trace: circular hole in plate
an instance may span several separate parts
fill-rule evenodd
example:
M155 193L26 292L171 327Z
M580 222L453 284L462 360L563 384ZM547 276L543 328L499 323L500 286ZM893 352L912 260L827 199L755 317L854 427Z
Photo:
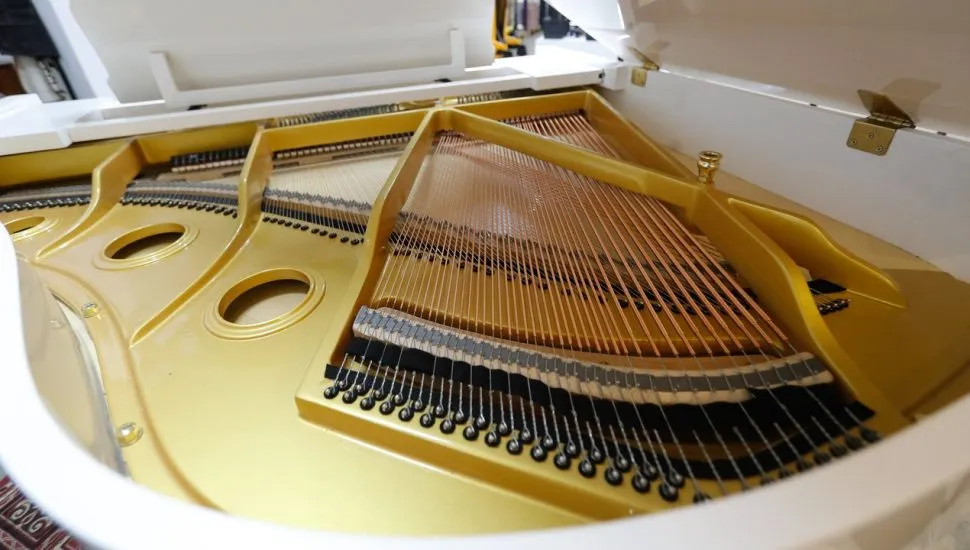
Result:
M45 221L45 218L40 216L31 216L13 220L5 223L5 226L10 235L14 235L28 230L39 225Z
M113 260L128 260L148 257L161 251L175 244L185 233L185 227L177 224L159 224L138 229L121 236L108 245L105 250L105 256Z
M219 314L226 321L233 324L247 326L265 323L281 317L298 307L310 292L310 279L298 270L277 270L258 274L237 284L224 296L219 305Z

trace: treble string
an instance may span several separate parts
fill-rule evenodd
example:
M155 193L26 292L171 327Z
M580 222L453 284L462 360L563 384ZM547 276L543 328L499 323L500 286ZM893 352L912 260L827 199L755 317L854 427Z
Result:
M767 442L760 427L753 420L750 415L744 407L742 402L741 409L751 425L754 427L759 436L770 450L771 446ZM662 219L666 218L677 219L672 216L664 209L657 204L655 200L649 199L651 209L659 215L658 219ZM700 295L709 300L712 296L719 300L720 293L716 292L709 292L700 294ZM678 246L674 242L674 249L679 251L683 257L683 249L688 247L683 246L685 244L682 240L679 244L682 246ZM694 263L685 258L687 261L683 264L694 270ZM653 219L647 220L640 219L641 222L646 222L648 225L653 223ZM750 333L742 326L747 336L752 342ZM728 314L733 316L733 310L730 308L726 308ZM801 429L799 424L792 416L791 420ZM751 459L757 463L757 459L752 454ZM619 194L617 189L613 189L613 194ZM706 267L704 262L698 262L704 267ZM722 322L723 327L723 321L721 321L720 316L716 316L717 319ZM774 392L770 392L770 385L769 387L769 391L774 398ZM787 413L787 409L782 405L783 410ZM669 233L664 232L664 234L669 236ZM729 297L734 295L727 293ZM720 305L724 307L723 301ZM703 280L703 277L697 277L702 280ZM690 299L690 294L686 294ZM700 249L702 247L699 246L696 248ZM658 210L662 210L662 212L657 212ZM758 347L759 351L761 349L759 345ZM714 331L711 329L712 335ZM777 455L773 456L777 459ZM635 226L640 225L635 223ZM760 371L758 376L761 376ZM771 453L774 453L773 448ZM780 466L781 466L780 461L778 461ZM647 242L651 242L648 239ZM780 401L778 405L781 405ZM693 250L691 250L692 254ZM726 331L727 327L725 327Z
M716 292L704 291L700 291L694 284L692 279L687 278L688 284L692 286L695 293L696 294L692 295L690 292L686 292L682 285L680 288L683 296L685 296L688 300L692 302L692 306L696 309L704 309L702 308L697 308L697 303L693 301L692 296L696 295L703 298L708 301L707 305L712 305L709 300L713 297L718 300L717 296L718 296ZM745 415L749 421L755 428L761 439L767 444L767 442L764 437L760 429L757 425L751 418L742 404L742 409ZM723 341L722 343L716 333L710 325L706 323L706 319L704 318L705 324L709 331L722 346L723 348ZM757 458L751 455L752 460L757 464ZM695 332L697 333L696 326L692 326ZM650 240L648 237L647 241L649 244ZM688 261L687 265L691 265L689 261ZM670 270L668 266L668 268L666 268L672 272L674 270ZM588 142L583 145L589 145ZM723 303L719 305L723 306ZM710 352L709 348L707 352ZM722 442L722 448L723 446L723 440ZM726 348L724 351L727 352ZM654 234L654 239L656 236ZM702 370L704 368L701 366ZM709 385L710 388L710 382Z

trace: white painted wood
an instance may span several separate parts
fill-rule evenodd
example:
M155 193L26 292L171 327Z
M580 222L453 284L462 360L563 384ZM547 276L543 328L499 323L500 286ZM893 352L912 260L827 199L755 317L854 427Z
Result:
M556 548L569 549L622 548L634 541L648 541L651 549L707 548L736 549L767 548L816 548L879 550L904 546L929 525L927 540L940 541L948 537L967 536L960 528L970 492L970 438L960 437L970 419L969 396L908 429L864 451L774 485L699 506L681 508L671 512L566 528L473 537L379 537L306 530L236 517L166 497L119 476L79 446L46 405L33 380L24 344L24 316L32 315L31 308L22 308L14 248L6 231L0 230L0 347L3 351L4 368L0 370L0 418L15 418L16 422L0 422L0 459L6 471L44 511L91 547L114 549L227 548L338 548L422 550L470 550Z
M24 94L22 95L5 96L0 99L0 121L5 117L9 117L33 108L41 104L39 97L32 94Z
M149 53L164 51L179 91L206 90L356 74L415 69L450 64L449 31L456 28L462 32L465 68L490 64L494 54L490 38L494 8L490 3L471 0L413 0L406 2L345 2L341 0L284 0L240 5L237 0L169 0L160 3L149 0L71 0L71 11L106 68L112 90L123 103L153 100L162 97L149 66Z
M970 14L970 3L963 0L894 0L888 3L881 0L790 2L768 0L549 0L551 4L629 62L627 46L635 47L662 66L717 82L731 82L755 89L770 89L772 94L843 111L856 111L864 109L856 90L865 89L886 94L914 119L919 127L970 137ZM620 13L624 24L615 23Z
M584 85L593 81L599 84L604 67L615 62L591 55L555 48L544 48L541 55L506 58L496 60L495 65L510 68L527 75L531 77L530 87L534 90L549 90Z
M450 52L450 64L360 73L290 80L243 84L232 86L192 90L180 89L174 78L166 52L150 52L149 57L149 66L166 104L174 108L196 105L211 105L328 93L357 89L372 88L377 86L388 87L406 84L427 83L446 78L451 79L462 77L466 66L464 37L460 29L451 29L447 34L447 41L442 40L442 49Z
M67 130L54 122L37 95L27 94L23 95L8 96L0 98L0 155L14 154L38 150L62 148L71 143Z
M0 128L0 155L65 147L72 143L272 118L284 116L455 96L528 89L547 90L601 83L606 75L622 69L622 64L600 57L553 47L543 47L540 55L497 60L491 65L465 69L450 82L436 82L418 85L389 87L376 86L370 89L324 95L219 106L194 111L176 110L165 100L157 100L124 104L113 100L88 100L35 105L31 118L12 119ZM51 136L60 136L56 141Z
M76 122L85 122L110 119L114 118L133 117L158 114L163 114L181 111L185 109L174 109L167 106L164 100L155 100L151 101L139 102L125 104L118 103L106 106L98 110L90 112Z
M723 169L764 188L903 248L964 280L970 280L970 142L913 130L898 132L887 155L882 157L847 148L845 142L856 117L664 72L650 72L646 88L631 87L621 93L605 92L608 99L646 132L670 148L692 155L707 148L724 152Z
M105 108L108 117L90 113L84 119L67 127L71 140L77 142L215 125L308 113L455 96L526 89L544 90L601 83L605 68L618 64L595 56L579 56L567 51L550 49L541 55L498 60L491 66L469 68L453 81L340 93L321 96L224 106L192 111L168 111L169 106L163 102L145 102L136 106L122 105Z
M59 54L59 61L61 68L69 82L76 98L83 99L99 98L106 99L116 99L108 84L108 75L104 66L70 11L71 0L32 0L33 5L44 24Z
M76 142L200 127L299 114L363 107L398 102L431 99L447 95L475 94L528 88L533 81L532 76L521 74L451 82L335 94L325 96L227 106L199 110L116 118L77 123L68 127L70 138Z
M617 91L625 89L631 85L632 70L637 66L631 63L617 63L605 70L601 86L605 89Z

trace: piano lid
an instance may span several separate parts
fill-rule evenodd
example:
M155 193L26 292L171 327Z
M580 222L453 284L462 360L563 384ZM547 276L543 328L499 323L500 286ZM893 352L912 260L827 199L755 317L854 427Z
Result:
M552 5L623 58L637 61L628 48L636 49L666 70L756 92L852 113L866 114L857 90L866 90L886 95L913 119L919 128L970 138L970 3L965 0L883 0L788 2L773 0L549 0Z
M271 2L241 2L237 0L167 0L161 3L144 0L71 0L71 12L107 70L109 85L119 100L124 103L161 99L176 106L247 101L429 82L445 78L461 78L466 67L486 66L492 63L493 49L490 38L494 6L488 1L427 0L364 2L329 0L278 0Z

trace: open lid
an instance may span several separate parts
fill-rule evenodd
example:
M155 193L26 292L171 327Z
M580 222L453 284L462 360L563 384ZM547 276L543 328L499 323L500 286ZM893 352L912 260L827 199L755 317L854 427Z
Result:
M109 86L122 103L163 99L171 106L240 102L406 84L429 83L439 79L460 77L466 68L489 65L494 57L490 36L494 9L489 1L426 0L367 2L335 0L277 0L270 2L240 2L236 0L167 0L159 3L146 0L71 0L70 10L108 72Z
M965 0L882 0L786 2L775 0L549 0L550 4L627 61L638 61L629 49L635 49L667 71L720 82L730 86L852 113L867 114L858 90L884 94L910 116L918 127L970 138L970 3Z

